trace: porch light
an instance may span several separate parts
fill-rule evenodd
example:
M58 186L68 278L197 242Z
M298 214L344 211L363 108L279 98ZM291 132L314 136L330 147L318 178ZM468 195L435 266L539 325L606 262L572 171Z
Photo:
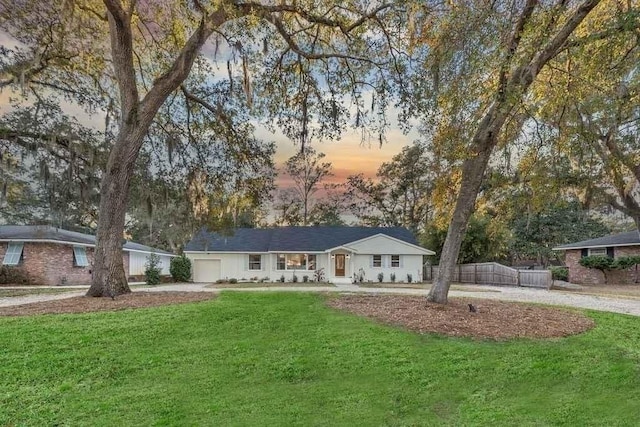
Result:
M348 259L350 258L350 254L346 254L345 258L346 256L346 259Z
M335 259L335 255L333 253L331 256L331 259Z

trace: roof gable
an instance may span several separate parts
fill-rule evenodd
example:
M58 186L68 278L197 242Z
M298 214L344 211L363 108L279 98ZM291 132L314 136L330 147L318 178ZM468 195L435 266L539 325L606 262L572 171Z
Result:
M411 232L405 228L399 227L334 227L330 226L296 227L285 227L262 229L250 229L244 228L236 229L231 236L224 236L201 229L186 246L185 251L198 252L204 251L219 252L322 252L329 249L341 246L380 234L386 235L410 244L417 246L417 241Z

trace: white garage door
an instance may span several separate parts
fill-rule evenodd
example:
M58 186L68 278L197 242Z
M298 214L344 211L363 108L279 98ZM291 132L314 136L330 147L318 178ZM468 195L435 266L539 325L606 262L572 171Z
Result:
M194 282L214 282L221 278L221 264L220 260L194 260L194 267L193 278Z

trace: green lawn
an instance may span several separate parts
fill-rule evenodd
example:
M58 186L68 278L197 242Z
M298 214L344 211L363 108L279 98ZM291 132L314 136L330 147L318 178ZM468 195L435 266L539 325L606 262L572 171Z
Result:
M599 325L593 330L580 336L557 340L494 342L418 335L325 308L322 295L283 293L233 293L208 302L121 312L0 319L0 425L216 425L276 426L479 425L636 425L640 419L640 318L613 314L591 313Z

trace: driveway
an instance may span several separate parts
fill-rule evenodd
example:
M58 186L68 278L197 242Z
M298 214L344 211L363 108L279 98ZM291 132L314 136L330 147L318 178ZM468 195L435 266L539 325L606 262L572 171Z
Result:
M538 289L495 286L473 285L462 291L458 285L456 290L450 290L449 297L459 297L510 301L536 303L612 312L640 316L640 301L622 298L568 293ZM188 283L184 284L175 284L136 288L135 292L187 291L194 292L218 292L223 291L246 292L338 292L380 294L420 295L426 295L426 291L422 289L392 288L368 288L351 285L300 287L285 286L281 287L231 288L206 288L207 284ZM68 298L83 295L85 291L77 291L61 294L47 294L0 298L0 307L17 305Z

